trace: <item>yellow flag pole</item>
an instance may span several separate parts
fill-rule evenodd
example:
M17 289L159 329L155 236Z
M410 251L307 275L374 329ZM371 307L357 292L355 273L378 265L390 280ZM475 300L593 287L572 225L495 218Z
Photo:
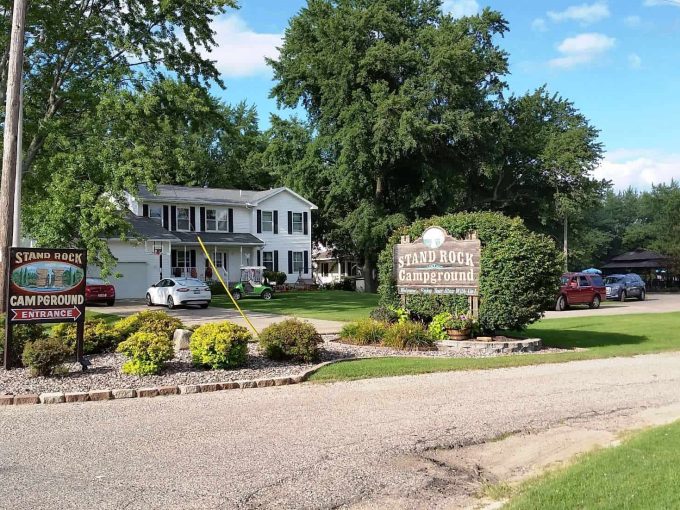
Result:
M197 236L200 245L213 271L217 276L220 282L224 288L227 294L231 299L236 308L247 323L254 332L256 336L259 336L259 333L247 317L239 306L237 302L233 297L222 277L209 254L200 236Z

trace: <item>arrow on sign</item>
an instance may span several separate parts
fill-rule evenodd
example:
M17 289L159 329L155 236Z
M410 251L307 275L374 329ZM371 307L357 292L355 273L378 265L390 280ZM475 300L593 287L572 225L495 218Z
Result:
M13 314L12 321L15 322L35 320L45 320L52 319L71 320L76 321L81 316L81 312L78 307L74 306L70 308L55 308L33 309L13 309Z

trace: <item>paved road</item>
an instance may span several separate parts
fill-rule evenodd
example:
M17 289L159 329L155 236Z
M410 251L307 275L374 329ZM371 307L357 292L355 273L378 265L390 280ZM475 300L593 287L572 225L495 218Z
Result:
M426 452L482 442L505 433L540 429L566 421L619 413L636 413L643 409L680 403L680 354L656 355L486 371L446 373L330 384L316 384L125 401L0 409L0 507L18 509L59 508L137 509L148 508L277 508L394 507L384 503L395 498L416 498L422 508L447 508L462 473L448 469L448 478L438 475L446 466L427 467Z
M585 306L577 306L563 312L550 311L546 312L545 318L549 319L554 318L560 318L590 316L615 315L646 313L655 313L680 312L680 294L658 293L653 294L648 294L645 301L639 301L631 299L624 302L612 301L608 301L602 305L600 309L592 310Z
M170 310L160 307L148 308L142 300L120 300L114 307L96 306L88 307L95 312L110 313L122 316L128 316L143 310L152 309L150 310L161 309L179 318L187 325L217 322L228 320L247 327L246 323L237 310L209 306L206 310L195 307L181 308ZM288 316L244 310L249 319L259 331L271 324L285 319ZM343 323L329 320L313 319L303 319L312 323L321 334L338 333L342 327Z

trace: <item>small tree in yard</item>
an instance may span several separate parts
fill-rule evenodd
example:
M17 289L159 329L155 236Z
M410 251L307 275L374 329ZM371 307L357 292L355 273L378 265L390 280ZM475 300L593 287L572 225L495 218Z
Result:
M551 306L556 294L562 269L562 259L551 238L529 231L520 219L512 219L498 213L481 212L477 213L461 213L421 220L396 232L380 256L379 269L381 304L395 306L400 305L393 273L392 249L402 235L409 235L414 239L420 237L426 228L437 225L441 227L454 237L463 237L470 232L476 231L482 245L480 283L480 310L479 323L482 331L488 333L500 330L520 330L541 318L544 311ZM414 295L408 297L407 307L415 314L428 321L441 312L467 311L467 297L450 296Z

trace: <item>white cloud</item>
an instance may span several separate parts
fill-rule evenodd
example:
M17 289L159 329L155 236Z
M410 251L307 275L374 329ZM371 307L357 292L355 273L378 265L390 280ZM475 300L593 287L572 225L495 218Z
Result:
M476 0L445 0L442 5L442 10L447 13L451 14L455 18L459 18L465 16L472 16L478 13L481 8Z
M640 56L635 53L632 53L628 55L628 63L630 68L635 69L640 69L642 64L642 60Z
M564 39L557 48L562 56L549 61L550 67L563 68L569 68L584 64L591 63L615 46L615 39L599 33L584 33L573 37Z
M675 6L680 7L680 0L645 0L643 5L648 7L655 6Z
M612 180L616 190L624 190L631 186L638 189L650 189L653 184L669 183L673 179L680 180L680 153L664 153L656 151L640 150L615 150L607 153L601 165L594 172L594 176L599 179Z
M591 24L610 16L610 12L607 3L602 0L592 4L585 4L570 6L566 10L557 12L555 11L550 11L546 14L553 22L576 21L584 25Z
M532 30L539 32L544 32L548 30L547 25L544 19L542 18L535 18L531 24Z
M633 15L625 17L624 20L624 24L630 28L637 28L641 26L642 22L642 20L640 16Z
M217 68L224 76L233 77L243 77L268 73L268 68L265 62L265 57L275 58L279 56L277 48L282 45L283 34L265 33L254 32L238 15L228 15L216 18L211 25L216 32L215 39L217 46L212 52L202 51L205 57L216 61Z

